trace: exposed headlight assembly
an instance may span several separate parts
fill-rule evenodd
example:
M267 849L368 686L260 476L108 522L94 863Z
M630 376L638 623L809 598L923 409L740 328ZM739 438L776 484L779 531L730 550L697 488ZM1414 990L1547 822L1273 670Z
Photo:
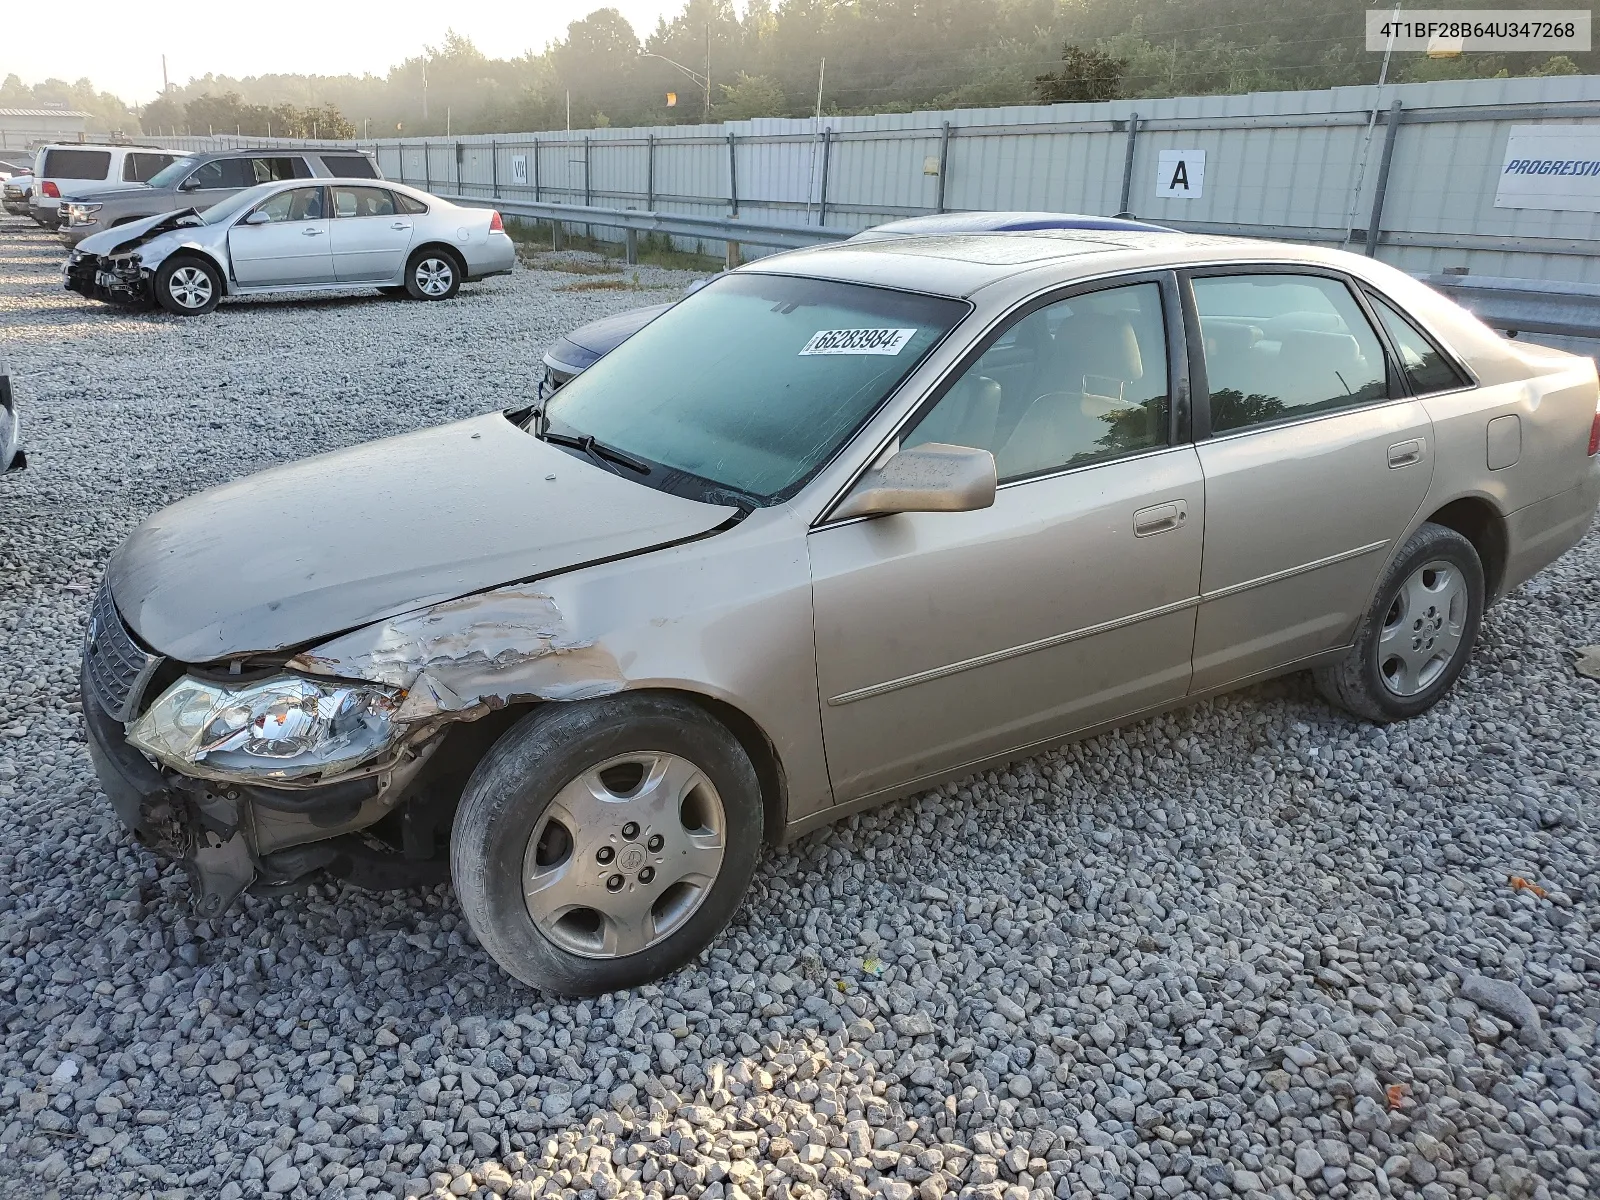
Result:
M324 682L287 674L233 687L187 676L170 686L128 731L129 743L184 774L230 781L272 781L343 773L382 755L398 732L393 719L403 696L399 691L377 685Z

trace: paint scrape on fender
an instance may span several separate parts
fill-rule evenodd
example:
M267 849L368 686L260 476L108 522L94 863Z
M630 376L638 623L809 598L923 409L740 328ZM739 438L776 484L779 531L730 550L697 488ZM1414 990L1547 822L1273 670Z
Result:
M469 721L519 699L577 700L619 692L625 681L615 660L592 640L574 636L550 595L517 586L446 602L386 620L342 636L293 658L288 666L315 674L370 680L408 691L396 719L410 723L441 718Z

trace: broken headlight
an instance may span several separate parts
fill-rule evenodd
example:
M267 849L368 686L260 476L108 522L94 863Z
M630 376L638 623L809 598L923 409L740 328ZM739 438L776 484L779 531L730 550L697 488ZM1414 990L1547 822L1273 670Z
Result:
M264 681L230 686L186 676L168 688L130 729L127 741L152 757L185 774L228 780L283 780L348 771L382 754L396 735L394 717L403 693L377 685L317 681L296 675L282 675Z

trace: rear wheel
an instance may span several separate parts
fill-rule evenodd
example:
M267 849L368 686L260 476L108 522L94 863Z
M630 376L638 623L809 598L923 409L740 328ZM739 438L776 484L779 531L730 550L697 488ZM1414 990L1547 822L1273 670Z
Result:
M451 857L454 886L470 927L497 963L524 983L559 994L588 995L646 984L686 964L705 947L738 908L750 881L762 840L763 810L755 769L728 729L690 702L662 695L634 695L541 706L510 729L481 761L463 793L452 832Z
M155 301L169 313L185 316L202 315L215 309L222 295L223 285L220 274L212 264L196 256L182 256L168 259L157 269L154 280Z
M1313 672L1318 688L1329 701L1371 721L1388 722L1420 715L1444 697L1463 670L1477 635L1484 605L1484 579L1481 561L1471 542L1454 530L1427 522L1414 533L1384 573L1372 605L1359 628L1355 643L1344 660Z
M453 297L459 289L464 269L454 252L430 247L417 252L408 263L405 287L409 295L416 299L427 300L443 300Z

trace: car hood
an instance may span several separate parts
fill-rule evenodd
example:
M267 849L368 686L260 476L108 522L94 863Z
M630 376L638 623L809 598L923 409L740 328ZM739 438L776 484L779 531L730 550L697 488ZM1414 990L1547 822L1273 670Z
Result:
M78 243L77 250L84 254L109 255L152 240L161 234L180 227L202 225L197 210L190 207L135 220L91 235Z
M186 662L208 662L241 654L292 649L424 605L663 546L713 531L738 510L685 499L623 478L529 435L499 412L278 466L200 493L152 515L114 554L107 571L113 597L124 619L151 649Z
M148 184L136 184L117 189L103 189L95 191L71 191L63 190L61 199L64 203L79 202L93 202L104 203L136 196L147 197L152 190Z

